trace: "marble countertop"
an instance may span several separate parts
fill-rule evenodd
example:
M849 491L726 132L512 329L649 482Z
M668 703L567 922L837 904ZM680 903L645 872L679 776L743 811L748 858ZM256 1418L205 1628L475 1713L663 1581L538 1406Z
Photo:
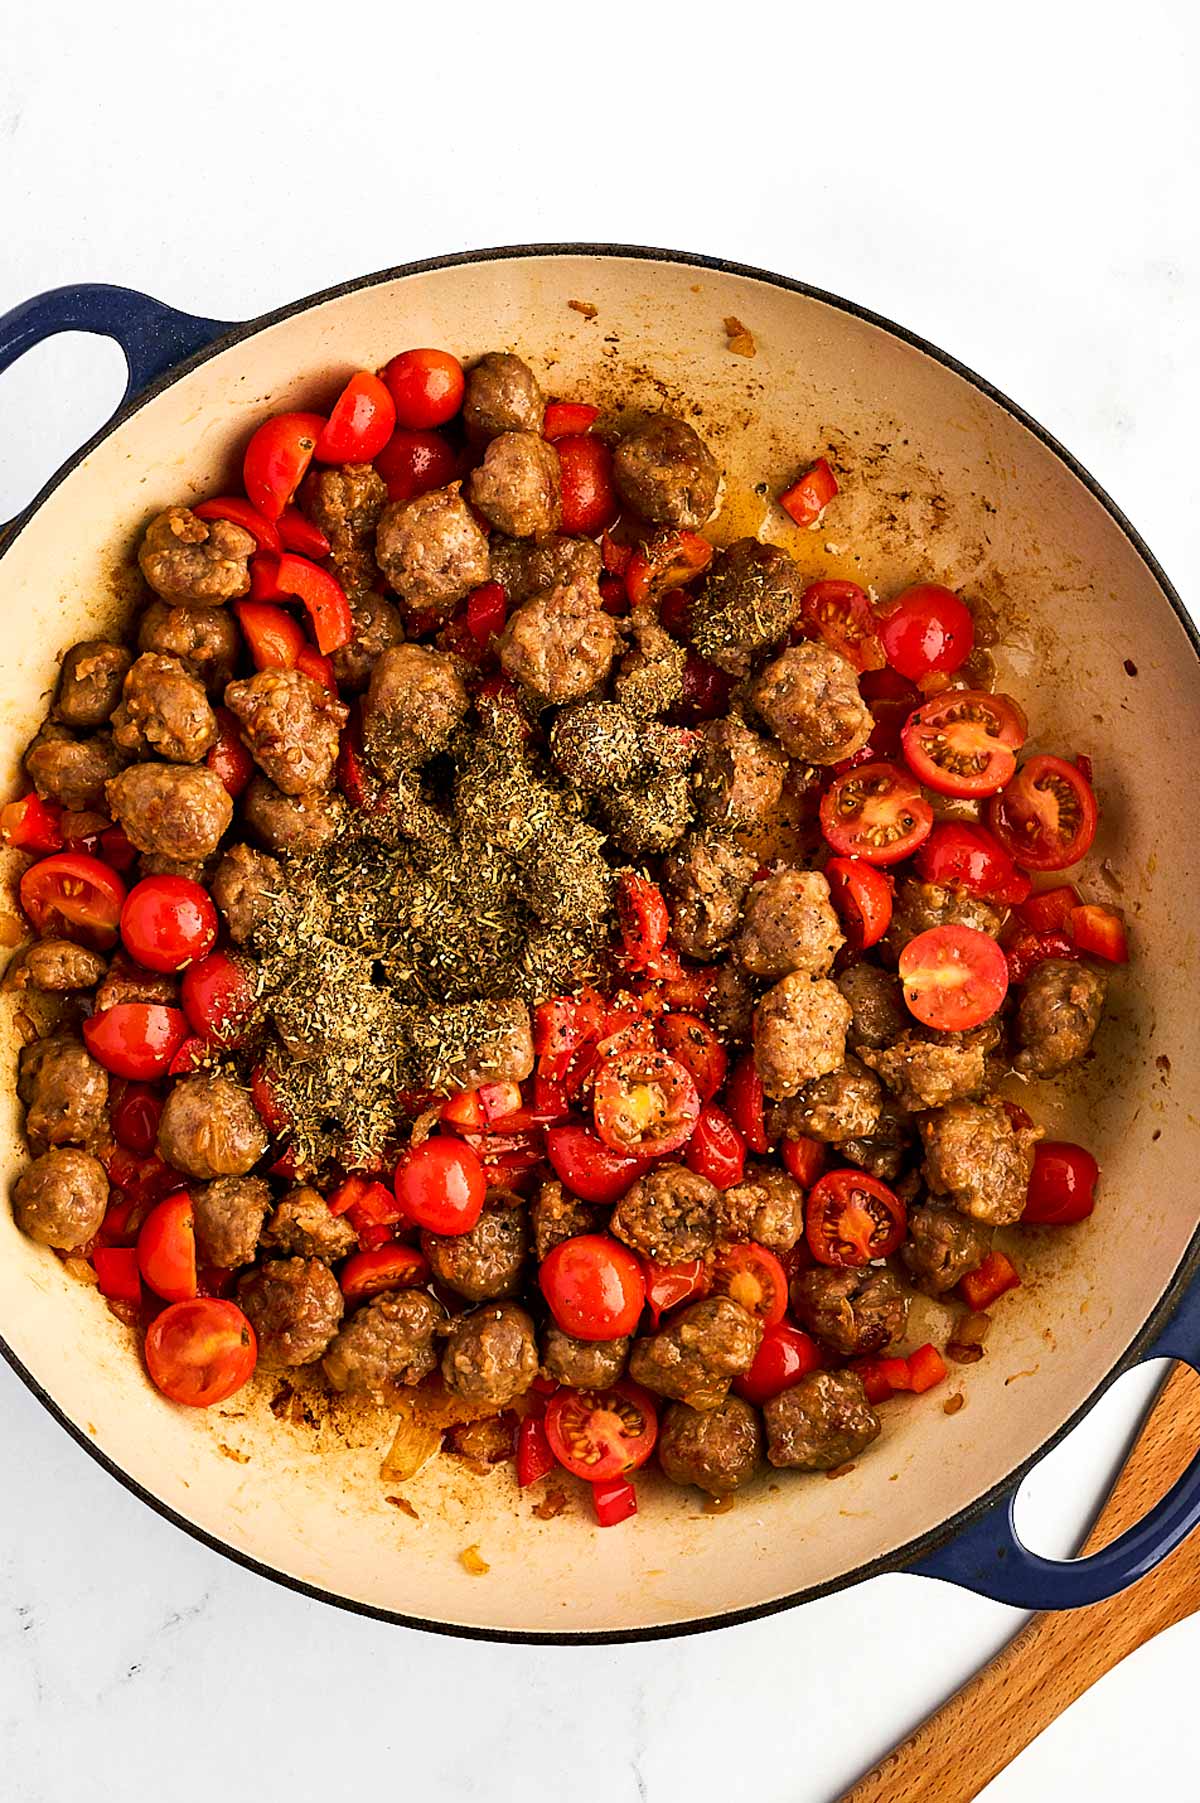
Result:
M449 249L539 239L667 243L773 267L860 301L939 343L1008 391L1078 454L1140 527L1188 600L1200 562L1194 433L1200 363L1200 119L1195 104L1197 24L1181 0L1124 11L1102 0L1086 16L1016 0L999 15L942 3L811 16L769 0L747 24L683 32L676 12L614 3L600 16L521 1L491 18L296 4L286 15L215 1L200 18L132 0L113 15L45 0L9 23L0 78L1 309L54 284L90 278L131 284L195 312L236 319L366 270ZM370 1777L440 1803L501 1803L552 1787L577 1803L705 1803L753 1794L758 1803L823 1803L957 1685L1015 1629L1017 1613L928 1581L889 1576L768 1621L686 1640L581 1650L494 1647L395 1630L326 1608L257 1579L169 1528L83 1457L6 1368L0 1367L0 1795L14 1803L103 1803L165 1788L173 1803L330 1793ZM1108 1677L984 1793L988 1803L1042 1799L1069 1785L1105 1800L1157 1782L1192 1795L1191 1717L1200 1625L1189 1621ZM124 385L119 353L108 343L68 338L40 348L0 381L0 518L8 517L111 409ZM1020 1525L1039 1549L1064 1552L1082 1525L1151 1382L1130 1378L1024 1488Z

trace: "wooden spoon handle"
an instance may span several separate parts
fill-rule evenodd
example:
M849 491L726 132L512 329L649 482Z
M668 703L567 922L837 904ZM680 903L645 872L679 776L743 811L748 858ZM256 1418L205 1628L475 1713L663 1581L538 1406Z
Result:
M844 1796L840 1803L968 1803L1080 1695L1138 1646L1200 1605L1200 1536L1192 1536L1158 1568L1122 1594L1082 1610L1039 1615L984 1668ZM1159 1394L1117 1482L1084 1548L1096 1551L1138 1520L1180 1475L1200 1441L1200 1384L1189 1367L1176 1366Z

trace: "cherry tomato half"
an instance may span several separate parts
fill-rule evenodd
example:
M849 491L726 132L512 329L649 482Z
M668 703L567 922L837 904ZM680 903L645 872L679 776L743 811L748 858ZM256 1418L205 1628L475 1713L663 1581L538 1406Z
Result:
M712 544L700 535L690 531L663 530L654 534L651 539L632 554L625 571L625 588L630 603L635 606L683 587L704 571L712 561L714 552Z
M556 1175L569 1191L583 1200L603 1205L615 1204L647 1167L643 1158L616 1152L581 1124L570 1123L549 1128L546 1133L547 1156Z
M693 1134L686 1147L684 1157L688 1168L707 1179L719 1190L728 1189L740 1181L744 1172L746 1145L740 1132L726 1112L712 1101L707 1101L701 1108Z
M217 950L187 968L181 984L181 1002L192 1030L207 1041L227 1045L238 1044L255 1005L255 987L244 962L223 950Z
M252 1376L257 1356L257 1342L251 1322L235 1304L215 1297L177 1302L160 1312L146 1330L145 1355L148 1371L157 1388L171 1400L188 1406L205 1407L221 1402L237 1391Z
M82 1033L89 1053L111 1074L139 1081L154 1081L167 1073L173 1059L188 1035L188 1023L182 1010L162 1004L130 1002L121 1003L93 1015L83 1022Z
M662 1315L687 1301L696 1299L707 1292L707 1267L703 1259L697 1258L668 1265L649 1259L643 1260L646 1306L653 1325L657 1329Z
M409 1219L422 1228L438 1234L454 1235L469 1232L476 1224L482 1209L487 1185L481 1161L473 1150L456 1138L436 1133L414 1149L398 1165L395 1177L395 1197Z
M906 590L880 612L878 630L889 665L914 683L933 673L949 674L958 669L970 654L974 643L974 625L970 612L954 592L936 584L920 584Z
M557 1461L573 1475L595 1482L619 1477L646 1464L657 1440L658 1422L654 1404L648 1393L627 1380L605 1391L588 1391L562 1387L546 1404L545 1431Z
M892 1254L904 1240L907 1222L906 1204L882 1182L859 1170L839 1169L824 1174L811 1189L806 1203L806 1238L813 1256L824 1265L855 1268Z
M836 852L877 865L890 865L910 856L930 833L933 820L932 809L914 778L898 766L887 762L870 762L837 776L821 798L819 812L823 835Z
M316 444L314 455L318 462L333 464L370 462L381 452L391 436L396 422L396 407L388 387L371 371L359 371L351 378L336 402Z
M911 1013L926 1026L945 1032L966 1031L991 1018L999 1009L1008 990L1009 968L1003 951L989 934L960 924L948 924L926 930L908 942L900 954L899 967L905 1002Z
M857 583L827 578L810 585L802 594L799 617L792 629L792 638L806 637L819 640L843 656L858 673L882 668L886 661L878 635L876 616L866 593Z
M562 528L564 533L593 537L614 523L619 510L612 474L612 455L602 440L589 434L577 434L558 438L555 447L559 458Z
M423 1253L411 1246L392 1243L352 1254L341 1269L339 1280L346 1303L353 1304L385 1292L424 1284L429 1276L429 1265Z
M832 857L824 867L832 901L850 949L858 953L878 943L887 931L893 911L893 888L891 880L875 867L857 858Z
M591 404L551 401L545 407L542 430L543 437L552 442L566 436L580 435L586 432L599 416L599 409Z
M1100 1170L1093 1155L1083 1147L1070 1142L1042 1141L1035 1148L1033 1168L1022 1223L1061 1226L1076 1223L1092 1214L1095 1204L1095 1189Z
M822 1366L823 1358L820 1348L810 1335L788 1322L780 1321L765 1328L757 1354L749 1370L733 1380L733 1388L742 1398L760 1406Z
M172 1303L195 1297L197 1292L196 1250L192 1202L188 1190L181 1190L161 1201L151 1210L140 1231L137 1246L139 1268L144 1281L157 1295Z
M1098 805L1090 783L1077 766L1053 755L1041 754L1028 759L1009 783L991 802L989 820L993 832L1017 863L1030 870L1058 870L1082 859L1094 840L1098 818Z
M276 521L294 495L310 464L318 441L326 425L325 417L311 412L289 412L270 417L253 433L246 450L243 463L243 486L252 506L269 521Z
M465 382L462 365L452 354L438 349L420 348L401 352L390 360L383 370L383 377L395 405L395 425L407 429L425 429L440 426L454 417L462 404Z
M729 1078L726 1091L726 1106L731 1120L741 1136L746 1149L758 1155L764 1154L770 1147L765 1122L765 1097L762 1082L755 1065L753 1054L747 1051L735 1064Z
M700 1100L694 1080L684 1066L648 1041L606 1054L598 1066L594 1084L593 1105L597 1133L605 1144L617 1151L651 1158L676 1150L690 1138L699 1113Z
M711 1266L708 1288L711 1294L728 1296L766 1325L774 1325L782 1320L788 1303L788 1280L786 1271L776 1254L752 1241L725 1246L719 1250Z
M918 850L915 860L918 875L926 882L964 890L982 899L1010 906L1025 902L1031 887L1030 878L1015 863L996 838L986 828L969 822L943 821L935 824L929 837Z
M63 852L46 857L24 870L19 883L20 904L39 937L64 937L98 950L107 950L115 943L126 890L123 882L108 865L85 853Z
M376 470L387 486L389 500L403 502L445 485L454 477L458 466L457 452L439 432L422 430L397 429L375 460Z
M558 1326L565 1334L586 1341L611 1341L634 1333L645 1302L645 1284L641 1264L629 1249L605 1234L572 1237L554 1247L539 1267L539 1285Z
M154 875L137 882L128 893L120 917L121 938L130 955L145 968L160 972L174 972L206 954L215 942L218 925L216 911L208 892L198 882L175 875Z
M670 1013L660 1017L655 1029L657 1039L663 1050L690 1074L702 1102L710 1102L724 1084L728 1063L728 1056L713 1030L696 1015L685 1013Z
M1027 721L1013 698L984 691L949 691L921 705L909 717L902 730L903 755L918 779L939 794L968 798L994 794L1010 780L1016 767L1015 754L1027 737Z

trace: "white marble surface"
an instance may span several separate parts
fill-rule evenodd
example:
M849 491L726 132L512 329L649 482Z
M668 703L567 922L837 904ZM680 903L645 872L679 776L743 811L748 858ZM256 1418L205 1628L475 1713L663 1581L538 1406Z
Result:
M857 299L938 341L1014 395L1079 454L1133 517L1185 593L1194 595L1200 548L1194 423L1200 400L1197 42L1191 4L1033 4L726 8L702 31L700 9L515 5L493 14L342 5L77 8L70 0L41 0L8 20L0 72L0 309L42 288L84 278L130 283L197 312L240 318L353 274L446 249L529 240L603 239L678 245L777 268ZM1014 1613L919 1579L889 1577L785 1616L702 1639L579 1651L483 1647L390 1629L316 1606L228 1565L139 1507L70 1443L5 1368L0 1368L0 1796L14 1803L100 1803L163 1790L174 1802L331 1794L382 1776L403 1796L495 1803L549 1790L580 1803L739 1797L821 1803L957 1683L1013 1629ZM1141 1652L1069 1713L986 1792L987 1803L1043 1799L1069 1784L1105 1800L1157 1781L1193 1796L1195 1620ZM61 340L0 380L0 519L15 510L117 400L120 355L95 341ZM1021 1520L1036 1545L1064 1551L1137 1406L1130 1386L1028 1485Z

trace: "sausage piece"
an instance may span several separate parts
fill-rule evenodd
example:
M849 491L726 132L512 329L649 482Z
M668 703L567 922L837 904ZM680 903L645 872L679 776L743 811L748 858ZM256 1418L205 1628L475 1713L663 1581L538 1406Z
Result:
M693 777L698 815L705 825L714 829L732 830L765 824L779 805L788 763L780 748L753 732L738 717L731 715L706 723L702 733L703 742Z
M250 583L248 560L256 548L256 540L248 531L226 520L202 521L185 506L175 504L154 518L146 529L138 554L138 563L149 586L167 602L216 606L249 593Z
M500 1410L526 1391L538 1373L538 1358L532 1320L526 1311L513 1302L484 1306L458 1318L451 1324L442 1358L442 1375L448 1389L469 1401L489 1404Z
M537 707L562 704L588 696L607 676L622 638L616 621L600 605L599 590L590 584L561 584L532 596L510 615L496 643L502 670L526 690Z
M423 1234L421 1244L435 1277L458 1294L474 1302L515 1295L519 1292L529 1243L529 1233L524 1208L486 1208L471 1231L457 1235Z
M967 891L924 882L908 876L897 883L892 919L879 947L881 953L895 961L909 940L921 933L941 925L954 924L964 925L996 937L1005 921L1005 910L972 895Z
M262 1236L262 1245L283 1254L320 1259L327 1263L337 1262L354 1251L358 1242L356 1231L345 1217L332 1215L324 1197L312 1187L303 1185L288 1192L276 1206Z
M686 955L701 961L716 959L734 936L757 862L729 839L712 833L690 834L664 863L662 877L671 905L673 941Z
M799 610L806 580L795 562L783 549L744 537L715 556L702 589L690 609L688 630L693 647L702 658L734 676L745 677L758 657L784 639Z
M750 1369L762 1338L761 1322L728 1296L715 1296L692 1304L678 1312L670 1324L655 1334L635 1340L628 1365L631 1377L648 1389L702 1410L716 1407L726 1397L731 1379Z
M543 1368L548 1376L569 1387L593 1390L607 1389L617 1382L625 1370L631 1341L627 1336L608 1341L586 1341L573 1338L554 1325L549 1325L543 1335Z
M178 658L155 652L145 652L133 663L125 677L121 702L112 716L113 743L131 755L145 757L154 754L172 763L197 764L212 746L217 736L216 718L199 677L188 670Z
M144 763L132 765L105 785L109 809L135 847L142 852L188 861L202 861L215 852L232 819L233 803L219 777L206 767Z
M776 1105L769 1124L773 1132L791 1138L809 1138L832 1144L869 1137L877 1128L882 1104L882 1089L878 1078L855 1058L848 1056L843 1067L807 1083L795 1096Z
M1034 967L1022 987L1016 1015L1016 1039L1020 1048L1013 1062L1016 1069L1027 1075L1044 1078L1060 1072L1087 1054L1102 1016L1107 981L1100 971L1076 962L1049 959Z
M665 1413L657 1447L660 1464L668 1479L679 1486L694 1485L716 1497L730 1495L756 1474L763 1457L763 1434L757 1409L737 1396L729 1396L712 1409L697 1410L682 1402L673 1402Z
M753 988L745 974L732 963L722 963L718 968L708 999L708 1020L723 1040L739 1043L749 1040L752 1029L754 1005Z
M403 769L420 767L444 748L469 709L469 697L454 659L441 652L416 644L403 644L384 650L374 665L362 710L363 742L373 764L384 776L393 776Z
M784 869L750 885L745 903L743 924L734 946L734 954L748 974L771 983L795 970L822 977L830 971L837 951L845 942L836 913L832 907L828 882L821 872Z
M579 585L589 590L596 590L602 569L601 548L590 540L558 535L552 535L535 542L510 538L497 534L490 541L490 577L504 587L510 607L518 605L533 595L558 586Z
M503 432L490 440L482 462L471 474L468 485L471 502L496 529L513 538L541 537L557 531L561 521L558 453L553 446L531 432Z
M844 1357L879 1353L904 1334L910 1302L898 1279L887 1269L864 1268L844 1271L819 1266L796 1273L791 1286L791 1301L797 1320L819 1340Z
M462 418L468 435L477 442L512 432L536 433L541 431L545 400L534 373L520 357L507 352L491 352L483 356L466 374Z
M283 795L296 796L329 788L338 754L340 730L348 716L348 708L318 682L298 669L264 669L250 679L230 683L225 692L225 704L238 720L239 734L262 772Z
M1036 1143L1042 1136L1042 1129L1014 1125L1002 1103L961 1100L917 1117L925 1152L924 1174L931 1194L947 1198L952 1207L990 1225L1007 1225L1019 1220L1024 1209Z
M896 976L866 962L858 962L849 966L837 979L839 990L852 1009L847 1041L852 1050L859 1051L864 1047L875 1049L891 1045L912 1023L903 1001L902 987Z
M341 1327L325 1355L323 1370L332 1388L343 1393L383 1398L395 1386L416 1386L438 1366L434 1338L445 1312L433 1298L420 1290L406 1289L379 1295L358 1310Z
M763 1412L767 1438L767 1458L775 1467L805 1470L832 1470L855 1458L881 1433L880 1419L869 1403L861 1379L851 1371L815 1371L765 1404Z
M203 1180L246 1174L266 1151L267 1138L249 1093L228 1076L204 1073L179 1078L167 1098L158 1127L158 1153L165 1161L191 1177Z
M240 645L238 624L228 611L219 608L168 604L155 600L143 613L138 630L138 649L144 653L156 653L176 658L201 680L210 696L219 697L232 676Z
M198 1258L203 1263L229 1269L248 1264L254 1259L263 1225L271 1200L270 1186L263 1178L231 1176L192 1186L190 1190Z
M953 1288L962 1277L978 1269L990 1252L992 1235L989 1229L954 1209L931 1203L911 1210L908 1219L909 1237L901 1248L900 1255L914 1287L929 1296L939 1296Z
M104 640L86 640L71 647L63 657L53 710L56 718L68 727L83 729L101 726L107 721L121 697L121 687L132 660L132 653L125 646Z
M609 1231L636 1251L665 1265L701 1256L715 1243L719 1193L708 1179L679 1163L660 1163L634 1182L615 1207L609 1223Z
M258 774L252 780L243 797L242 804L245 821L271 850L278 854L301 856L316 853L335 837L345 818L345 804L341 796L331 791L312 790L293 796L285 795L263 775Z
M103 977L107 965L102 955L69 940L50 938L34 942L19 961L6 972L5 987L9 989L32 988L53 993L62 993L91 988Z
M554 1247L568 1239L597 1231L601 1218L599 1209L570 1194L557 1179L548 1179L542 1183L530 1207L530 1221L536 1258L541 1263Z
M105 1134L107 1126L108 1076L80 1041L67 1036L54 1036L23 1047L19 1057L18 1093L26 1108L25 1131L32 1148L39 1151L53 1147L92 1144Z
M342 1320L344 1304L340 1287L326 1264L316 1259L293 1258L270 1260L246 1273L237 1283L237 1301L250 1320L257 1336L259 1364L265 1367L297 1367L317 1362L327 1350Z
M854 669L838 653L818 642L806 641L788 648L766 666L749 693L755 709L790 756L821 767L837 763L863 749L875 725L872 714L860 695Z
M989 1075L988 1057L999 1041L999 1026L994 1020L970 1032L958 1034L949 1033L927 1038L915 1031L904 1032L894 1044L881 1050L862 1049L862 1061L881 1077L904 1110L912 1112L943 1106L951 1101L980 1095L988 1083Z
M376 661L385 650L404 642L404 626L398 609L382 595L367 592L350 603L354 627L352 641L331 653L331 661L341 692L359 693L366 689Z
M273 904L284 892L285 880L282 867L275 858L243 844L235 844L228 849L217 866L210 885L212 898L223 916L231 939L238 945L250 943L256 932L265 925L271 916Z
M804 1232L804 1190L798 1182L777 1166L748 1161L741 1179L718 1196L718 1237L723 1241L752 1240L776 1252L786 1252L798 1243Z
M754 1062L768 1098L778 1101L793 1096L809 1081L841 1068L845 1061L845 1038L851 1015L850 1007L834 984L826 978L813 978L802 972L793 972L774 985L759 1002L754 1029Z
M24 753L24 766L40 799L58 802L68 811L106 811L105 795L107 785L123 768L127 759L108 731L77 738L66 728L47 720Z
M666 412L646 415L619 439L613 454L613 481L623 501L644 519L657 524L694 529L703 526L712 514L720 482L720 468L694 428Z
M408 613L431 612L442 620L474 589L488 580L488 540L454 482L443 489L430 491L407 502L390 503L381 513L376 534L376 560Z
M375 579L374 537L380 516L388 498L386 484L371 464L350 464L312 471L304 483L303 500L310 517L328 538L334 571L353 608L369 592ZM339 653L334 654L335 670Z
M74 1148L59 1148L40 1155L22 1174L13 1188L13 1210L18 1225L30 1238L61 1251L72 1251L86 1244L98 1232L108 1206L109 1184L103 1165L90 1153Z

